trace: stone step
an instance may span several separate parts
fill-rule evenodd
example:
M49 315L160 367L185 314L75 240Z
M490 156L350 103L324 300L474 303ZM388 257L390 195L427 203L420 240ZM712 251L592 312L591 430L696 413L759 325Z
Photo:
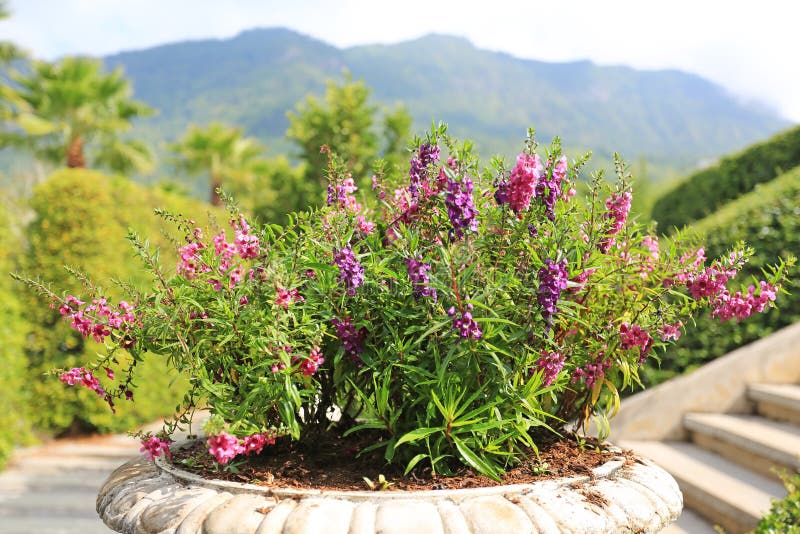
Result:
M701 447L715 452L736 463L767 476L780 480L775 469L800 470L800 426L775 421L758 416L748 415L710 414L690 413L685 416L684 425L691 435L691 439Z
M661 531L660 534L719 534L718 530L714 529L714 525L688 508L685 508L678 520Z
M800 385L790 384L751 384L748 388L748 397L755 402L758 413L770 418L781 421L786 421L800 425Z
M746 469L712 452L705 450L694 444L683 442L643 442L621 441L619 445L633 450L643 456L650 458L671 474L676 480L683 493L685 506L705 518L713 524L721 526L729 534L745 533L753 529L761 517L771 508L771 499L782 498L787 494L781 483Z

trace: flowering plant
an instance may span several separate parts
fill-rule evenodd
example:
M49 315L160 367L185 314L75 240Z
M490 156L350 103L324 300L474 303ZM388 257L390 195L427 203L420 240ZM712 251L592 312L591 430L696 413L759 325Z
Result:
M313 444L324 433L368 433L376 439L361 452L380 451L387 462L401 462L408 471L424 464L435 473L450 473L459 462L494 478L540 444L541 437L596 417L604 424L620 405L619 389L640 385L639 370L665 346L677 339L694 314L706 308L721 320L741 319L772 306L793 258L782 261L747 289L728 287L752 251L740 244L726 257L708 261L692 236L680 236L667 244L628 217L632 198L629 173L617 158L614 184L597 172L588 185L578 177L589 156L569 162L557 140L542 152L530 133L513 166L496 157L482 172L468 142L460 145L441 126L415 141L408 174L400 185L379 172L373 178L374 210L361 205L354 181L336 155L329 154L327 207L295 215L288 226L253 226L230 204L230 230L198 228L193 221L159 211L182 231L178 266L165 265L134 233L128 237L154 279L153 288L129 289L130 299L113 307L88 280L88 299L57 295L36 280L25 280L47 296L75 329L106 344L107 354L88 366L60 372L62 382L90 387L113 408L114 400L130 398L137 363L147 357L160 357L189 378L190 388L164 434L142 436L143 451L151 457L169 453L169 434L197 408L207 408L212 415L207 427L209 453L222 465L243 454L259 453L281 435ZM130 365L118 378L107 368L122 350L131 354Z

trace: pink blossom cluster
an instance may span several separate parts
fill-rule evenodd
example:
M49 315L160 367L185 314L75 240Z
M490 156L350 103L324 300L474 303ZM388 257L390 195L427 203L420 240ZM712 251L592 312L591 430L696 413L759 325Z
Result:
M195 277L199 274L211 271L210 267L204 263L200 257L200 251L204 249L205 245L201 242L192 242L178 249L179 261L177 268L177 273L187 279L191 279Z
M325 360L319 348L315 347L310 352L309 356L300 363L299 371L300 370L304 376L312 376L317 372L319 368L325 361Z
M226 464L240 454L259 454L266 445L272 445L276 442L274 438L262 433L253 434L242 439L231 435L224 431L216 435L209 436L207 442L208 442L209 452L219 464Z
M250 234L250 226L241 214L238 221L231 219L231 226L233 227L235 234L234 242L239 256L243 259L252 259L257 258L260 252L260 245L258 236Z
M277 296L275 301L276 305L287 309L292 302L304 302L305 300L297 288L287 289L278 287L276 290Z
M577 293L581 291L585 285L589 277L596 272L596 268L591 268L585 270L579 274L568 280L576 285L567 288L568 293Z
M81 385L95 392L98 396L107 402L113 413L116 413L113 400L111 396L101 385L99 381L92 372L83 367L73 368L63 373L59 377L60 381L71 386L76 385ZM107 375L113 379L113 372L106 368ZM132 395L128 397L128 391L126 391L126 397L132 399Z
M536 192L536 187L542 176L543 166L538 155L534 154L533 156L522 152L517 158L517 162L514 168L511 172L508 182L507 197L509 205L514 212L519 214L529 208L531 200L534 196Z
M616 242L614 236L620 232L626 223L630 209L632 200L632 195L628 190L621 193L614 193L607 199L605 203L607 211L604 216L609 223L609 228L605 237L600 240L599 247L602 252L607 253Z
M776 288L771 284L765 281L759 281L758 295L756 292L756 287L752 285L748 287L748 292L743 295L740 291L732 295L727 289L722 291L713 302L712 317L717 317L722 321L726 321L735 318L739 322L747 318L756 312L761 313L776 300Z
M125 330L135 322L136 318L133 312L133 307L125 301L120 301L117 311L108 306L107 300L102 297L94 300L88 305L81 309L85 303L72 295L68 295L58 309L60 314L70 321L71 326L85 337L92 336L95 341L101 343L111 334L112 330ZM122 345L129 349L134 342L131 338Z
M604 376L605 370L611 366L611 361L606 359L600 359L597 361L588 363L582 368L576 368L573 373L572 378L572 382L575 383L581 380L585 381L587 387L591 389L598 380Z
M650 334L639 325L635 324L632 325L627 322L623 322L619 328L619 332L621 340L621 349L626 350L636 347L640 348L640 364L644 363L653 345L654 341Z
M361 211L362 207L353 194L358 190L352 177L353 176L349 176L336 185L328 184L328 192L327 205L337 205L352 213L357 213Z
M681 337L683 324L681 321L679 321L673 325L665 324L659 329L659 333L663 342L666 342L671 340L676 341Z
M148 435L141 440L141 445L140 452L144 453L147 459L152 461L163 454L168 458L171 458L170 444L172 443L172 440L168 438L164 438L154 435Z
M693 298L698 299L709 297L713 300L723 293L726 289L727 282L737 274L736 268L725 268L715 263L698 274L688 276L686 282L686 286Z
M549 352L545 351L540 356L536 363L536 369L542 371L544 386L549 386L556 381L557 378L565 363L565 356L557 352Z

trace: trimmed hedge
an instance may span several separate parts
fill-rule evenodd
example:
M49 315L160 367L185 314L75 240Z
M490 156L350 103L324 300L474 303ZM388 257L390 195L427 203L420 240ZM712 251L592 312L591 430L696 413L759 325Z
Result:
M748 282L751 276L762 278L762 269L775 262L776 258L800 255L800 166L767 184L757 186L754 191L728 204L713 215L694 224L691 229L704 237L702 241L706 244L706 254L709 259L724 255L732 245L744 239L757 252L736 280ZM757 314L739 324L734 321L723 323L709 317L701 317L662 358L661 369L648 369L645 374L648 383L654 384L702 365L739 347L764 337L781 328L800 320L800 269L796 265L789 274L792 283L787 288L792 294L779 296L777 302L778 308L763 314Z
M716 165L699 171L689 177L656 201L651 212L652 219L658 221L660 231L665 234L672 233L673 228L680 228L711 214L726 203L753 190L756 185L767 182L800 164L800 126L778 134L767 141L750 147L741 152L724 158Z
M163 229L174 230L153 213L153 208L163 208L174 213L201 214L211 209L197 202L157 190L146 189L120 177L108 176L94 171L70 169L57 172L35 189L31 203L35 216L27 231L29 247L24 264L24 272L38 275L55 288L86 296L79 283L64 270L65 265L78 268L102 286L104 295L115 302L123 296L120 289L110 281L112 277L134 285L150 282L125 237L129 227L150 240L153 246L162 248L164 256L174 255L172 243L160 234ZM50 369L80 366L104 350L90 339L84 339L34 294L26 292L22 295L26 315L32 326L25 340L30 376L29 390L35 409L31 422L39 429L55 433L86 431L121 431L172 413L178 396L186 390L183 381L174 383L165 363L157 357L150 358L142 365L135 402L117 402L117 415L112 414L108 407L95 393L84 388L67 387L52 376L44 376ZM225 221L226 215L218 210L220 220Z
M4 206L0 204L0 385L0 462L0 470L4 467L15 446L29 443L32 438L30 419L30 409L29 397L27 393L26 362L23 346L26 327L21 316L21 304L17 296L18 290L8 273L14 269L13 253L19 249L19 243L10 230L9 214Z

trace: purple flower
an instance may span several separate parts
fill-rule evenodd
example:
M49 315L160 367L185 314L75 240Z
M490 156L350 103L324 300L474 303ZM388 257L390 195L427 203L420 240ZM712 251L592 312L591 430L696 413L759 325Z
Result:
M463 311L457 315L454 307L451 307L447 312L449 316L453 317L453 328L458 331L461 338L466 339L470 338L479 339L482 337L482 332L477 323L473 318L471 311L474 307L470 304L466 304L469 311Z
M565 363L565 356L557 352L548 352L544 351L540 356L536 363L536 370L541 370L542 372L544 386L550 386L557 378Z
M337 265L340 270L339 278L346 288L349 295L355 295L357 287L361 286L364 281L364 268L359 262L349 245L344 248L334 252L334 259L332 263Z
M418 257L418 259L408 258L404 260L408 269L408 273L413 285L413 296L418 300L421 298L432 297L433 302L437 302L437 290L429 285L429 272L431 268L430 264L419 261L422 257Z
M461 182L448 179L447 186L447 194L445 200L449 218L454 230L456 237L461 238L464 234L463 230L468 229L473 232L477 232L478 228L477 210L474 205L472 196L473 188L473 183L465 174Z
M413 199L416 199L419 195L419 191L424 185L427 177L426 174L429 166L439 161L439 147L435 145L426 144L420 146L417 154L410 159L410 169L409 173L410 179L410 184L408 189Z
M557 264L547 259L544 266L538 270L539 287L537 296L537 300L541 307L541 314L546 323L546 331L552 326L552 316L558 312L557 304L562 291L566 289L568 277L566 270L566 259Z
M337 336L341 342L345 355L349 356L354 361L360 361L360 355L362 351L367 332L366 328L356 329L349 317L345 317L342 321L336 318L330 320L337 332Z

